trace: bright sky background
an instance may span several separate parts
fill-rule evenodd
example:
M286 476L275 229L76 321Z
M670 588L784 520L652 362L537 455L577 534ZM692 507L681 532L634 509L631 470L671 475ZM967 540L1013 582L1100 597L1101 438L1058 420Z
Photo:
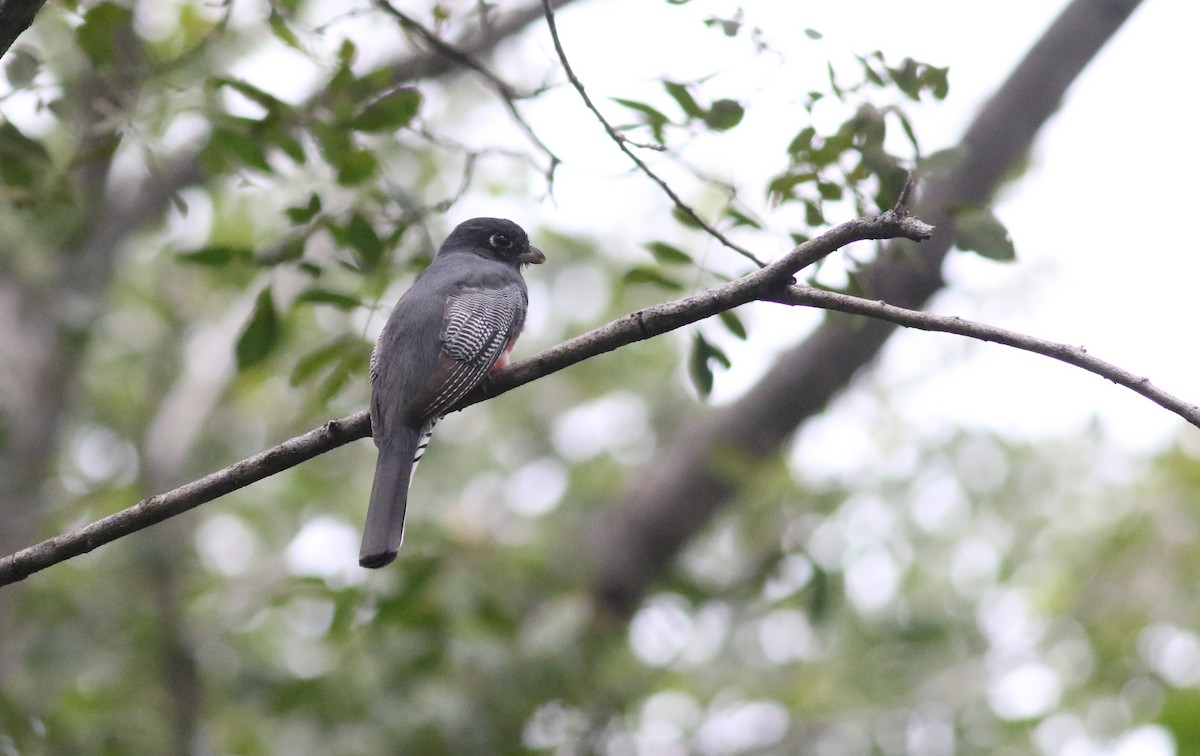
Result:
M1004 266L959 253L950 257L950 290L936 301L935 309L1078 345L1185 398L1200 400L1200 359L1194 346L1193 301L1200 278L1199 243L1172 223L1200 203L1200 152L1189 146L1195 106L1184 90L1184 57L1200 24L1200 4L1148 0L1070 89L1062 112L1041 132L1028 175L1004 191L995 209L1015 238L1019 260ZM880 49L894 62L907 55L950 68L951 94L945 102L914 109L916 129L927 152L953 145L974 113L1066 3L1029 0L1002 4L922 0L914 2L747 3L745 22L762 27L772 46L789 57L784 68L764 76L763 65L748 64L745 48L731 54L735 72L714 77L713 88L736 97L744 73L752 112L738 130L742 146L727 153L727 175L753 188L753 178L774 165L778 152L756 156L753 149L770 126L752 130L772 118L772 93L822 84L825 57ZM999 346L967 343L956 337L907 332L889 344L882 369L893 375L920 378L899 394L904 414L917 424L971 423L1021 436L1071 434L1096 417L1105 429L1134 448L1152 448L1172 438L1183 422L1144 399L1075 368ZM632 81L651 81L661 71L684 78L721 72L719 40L681 17L731 13L735 5L697 1L683 8L634 0L581 4L560 13L560 29L570 57L593 97L628 96ZM571 170L561 173L547 221L605 234L625 223L649 223L630 199L628 186L606 194L601 180L585 171L577 187ZM781 327L779 340L756 330L748 352L782 348L805 317L758 312ZM718 379L717 399L726 398L748 385L765 365L751 358ZM589 142L578 153L562 149L571 166L604 160L608 176L624 168ZM826 39L815 44L802 35L805 26L820 30ZM679 37L665 43L662 29L677 29ZM536 50L545 48L543 33L528 42ZM600 129L581 115L578 129ZM783 134L795 133L797 124L777 124ZM607 104L609 117L624 117L618 106Z

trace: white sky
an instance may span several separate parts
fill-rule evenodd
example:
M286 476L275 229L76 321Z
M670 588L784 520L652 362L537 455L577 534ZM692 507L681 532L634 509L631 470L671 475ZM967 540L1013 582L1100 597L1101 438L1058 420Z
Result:
M1190 139L1196 119L1187 89L1185 55L1200 24L1200 4L1148 0L1071 88L1063 109L1041 133L1028 174L1004 192L996 209L1016 240L1019 260L1003 266L969 255L953 254L947 272L952 288L936 302L935 309L1078 345L1186 398L1200 401L1200 359L1193 345L1192 303L1200 277L1198 242L1172 224L1200 202L1200 156ZM733 49L733 69L713 79L713 92L748 86L752 110L725 162L728 175L748 187L778 163L778 150L755 156L754 106L771 117L773 91L801 91L824 80L824 57L882 49L893 62L907 55L951 69L949 100L916 109L915 126L927 152L954 144L975 111L1065 4L1031 0L1001 4L924 0L916 2L746 3L746 23L763 26L772 45L789 57L785 70L765 73ZM900 395L904 414L919 424L970 423L1022 436L1071 433L1096 417L1111 434L1138 449L1168 441L1183 422L1146 400L1072 367L995 345L965 344L956 337L909 332L889 344L882 370L912 382ZM638 0L612 0L570 7L559 16L560 30L573 63L595 99L630 95L642 81L648 98L659 73L685 78L719 72L722 50L716 36L686 18L731 11L735 4L697 1L681 8ZM543 208L548 223L613 236L615 227L652 228L653 189L631 196L628 181L605 188L606 178L625 170L597 142L581 136L600 127L579 113L562 115L580 137L576 150L551 139L570 164L556 184L557 207ZM808 319L802 314L782 315L771 309L771 323L780 323L780 339L756 330L743 356L775 350ZM717 399L739 392L766 364L751 358L717 379ZM825 41L813 44L800 31L807 26L823 32ZM618 105L605 104L611 118L625 117ZM664 51L663 28L678 34ZM546 51L542 33L529 46ZM948 359L955 367L929 368ZM800 126L781 124L787 135Z

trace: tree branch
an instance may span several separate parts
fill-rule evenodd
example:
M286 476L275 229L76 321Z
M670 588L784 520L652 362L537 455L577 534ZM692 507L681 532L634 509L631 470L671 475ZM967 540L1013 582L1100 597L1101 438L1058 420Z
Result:
M0 0L0 58L5 54L16 40L31 24L35 16L44 4L45 0Z
M571 66L559 36L551 0L542 0L545 15L555 50L566 75L573 88L577 91L588 110L594 115L617 146L637 167L640 171L658 185L674 204L677 209L724 246L739 254L762 269L766 264L748 250L729 239L721 232L701 218L692 207L685 203L673 189L638 156L629 147L631 141L611 124L599 110L590 97Z
M680 328L751 301L774 300L785 295L795 273L854 241L900 238L926 240L934 232L931 226L909 216L902 206L873 217L848 221L802 244L772 264L753 273L684 298L643 309L559 345L539 355L499 371L481 390L473 393L451 411L458 410L513 389L600 354ZM144 500L131 507L73 531L49 539L0 559L0 586L16 582L40 570L157 523L350 442L370 435L369 415L365 411L327 424L191 483Z
M1085 370L1131 390L1179 416L1200 429L1200 406L1182 400L1153 385L1147 377L1136 375L1122 368L1093 356L1083 347L1054 342L955 316L945 316L893 306L881 301L875 301L806 286L791 286L772 299L782 304L807 306L865 316L919 330L948 333L1000 344L1049 357Z
M849 221L804 243L768 267L685 298L642 309L498 372L485 388L466 398L453 412L501 394L585 360L638 341L642 341L756 300L814 307L860 315L920 330L945 332L998 343L1051 357L1081 368L1131 389L1200 428L1200 409L1152 385L1150 381L1088 354L1083 348L1052 342L957 317L936 315L833 292L790 283L797 272L852 242L873 239L906 238L916 241L930 238L934 228L908 215L904 206L900 205L876 217ZM0 559L0 586L20 581L29 575L164 520L370 434L369 414L365 411L327 424L179 488L144 500L127 509ZM906 186L902 199L911 194Z
M542 140L517 108L516 101L519 96L513 87L465 51L445 41L411 17L386 0L375 0L375 4L380 10L396 19L402 28L417 36L435 52L477 73L488 82L504 103L513 119L537 148L546 155L550 163L545 174L547 181L552 184L555 170L562 161Z

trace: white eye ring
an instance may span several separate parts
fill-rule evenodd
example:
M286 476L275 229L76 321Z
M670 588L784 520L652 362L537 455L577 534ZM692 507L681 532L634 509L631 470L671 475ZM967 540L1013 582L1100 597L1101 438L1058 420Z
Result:
M489 239L489 243L493 248L502 249L507 249L512 246L512 242L509 237L501 233L494 233Z

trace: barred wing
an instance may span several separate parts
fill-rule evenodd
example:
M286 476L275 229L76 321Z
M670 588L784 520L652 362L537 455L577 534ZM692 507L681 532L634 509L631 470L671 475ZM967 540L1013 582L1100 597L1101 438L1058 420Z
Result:
M448 298L445 309L441 334L442 347L435 369L411 407L410 420L423 423L439 418L479 384L516 337L523 325L526 306L526 296L522 287L515 283L501 288L464 289Z

